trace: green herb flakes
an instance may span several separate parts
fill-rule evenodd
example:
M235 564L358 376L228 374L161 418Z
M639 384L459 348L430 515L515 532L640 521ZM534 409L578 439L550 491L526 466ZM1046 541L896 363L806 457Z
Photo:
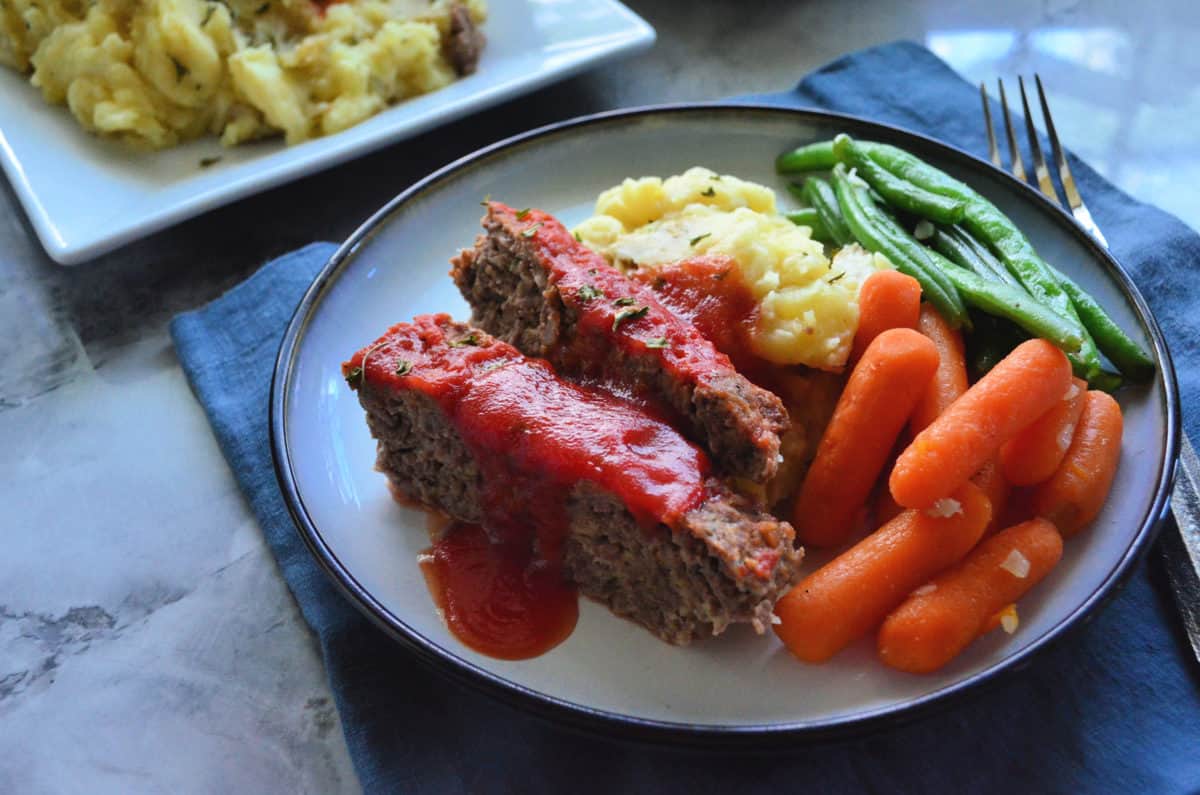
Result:
M711 233L705 233L691 239L688 244L693 247L698 243L707 238L711 236Z
M658 349L664 349L668 347L668 343L666 337L658 337L645 340L645 344L647 348Z
M404 376L408 374L412 371L413 367L412 363L408 360L400 359L395 370L395 375L400 376Z
M602 289L597 288L591 285L584 285L576 292L581 301L587 302L604 297L604 293Z
M635 308L627 308L623 309L617 313L614 319L612 327L612 331L616 332L620 324L628 320L635 320L645 316L649 310L649 306L642 306Z
M619 307L630 306L635 303L635 298L626 296L628 297L616 298L613 302L614 305Z
M525 238L531 238L543 224L540 220L522 231L521 236Z
M471 332L470 334L457 340L455 340L449 343L449 347L454 348L469 346L479 346L480 342L478 336L475 332Z

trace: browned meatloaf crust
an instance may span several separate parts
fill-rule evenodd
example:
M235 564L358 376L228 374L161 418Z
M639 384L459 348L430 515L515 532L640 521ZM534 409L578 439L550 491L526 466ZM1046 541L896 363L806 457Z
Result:
M682 419L685 430L711 454L722 473L763 483L774 475L779 463L780 435L787 426L787 413L778 396L751 383L688 322L675 316L659 302L652 289L626 277L576 240L554 217L533 209L517 212L499 202L490 202L483 223L485 233L453 260L451 275L473 310L472 322L531 356L548 359L564 377L586 382L613 381L665 403Z
M564 495L568 523L563 562L564 571L583 593L607 605L614 613L632 619L669 643L680 644L722 632L732 623L749 622L761 633L771 621L774 602L791 586L802 553L794 549L792 528L748 503L714 479L706 481L703 501L680 518L675 527L641 525L619 499L583 479ZM370 366L361 369L362 351L343 367L366 412L368 425L378 444L377 466L405 496L464 522L484 521L481 464L443 406L437 372L412 389L403 385L418 378L389 378L400 362L414 374L421 373L425 354L458 356L462 348L447 349L448 341L468 339L479 346L504 346L514 359L524 359L519 352L479 331L441 315L395 326L381 339L363 350L370 353ZM431 323L444 333L437 337L428 332ZM424 324L425 332L414 334L414 324Z

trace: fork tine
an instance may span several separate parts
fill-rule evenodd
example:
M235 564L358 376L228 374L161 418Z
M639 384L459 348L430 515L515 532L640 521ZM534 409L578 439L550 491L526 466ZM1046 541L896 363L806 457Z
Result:
M1032 115L1022 77L1018 76L1019 90L1025 118L1026 130L1029 142L1037 184L1042 193L1056 203L1061 203L1050 175L1048 167L1041 149L1037 131Z
M1068 204L1073 214L1082 225L1107 248L1107 241L1094 222L1080 195L1061 146L1052 118L1040 76L1035 73L1034 79L1053 156Z
M1006 133L1010 150L1011 162L1011 172L1021 181L1027 181L1027 177L1011 117L1002 80L997 79L1001 105L1003 113Z
M998 168L1002 168L1002 161L994 130L993 121L990 110L989 102L984 83L982 81L979 86L988 139L989 149L991 162Z

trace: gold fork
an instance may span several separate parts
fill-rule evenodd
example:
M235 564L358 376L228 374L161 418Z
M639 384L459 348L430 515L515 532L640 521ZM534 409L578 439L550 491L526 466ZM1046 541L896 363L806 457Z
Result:
M1166 569L1195 658L1200 662L1200 462L1186 433L1181 433L1181 451L1170 503L1179 533L1164 533L1162 540ZM1040 78L1035 73L1034 78L1048 139L1065 199L1060 198L1043 154L1022 78L1017 77L1036 185L1046 197L1070 211L1081 227L1107 250L1108 244L1081 197L1058 138ZM1029 181L1016 135L1002 81L997 80L1013 175L1024 182ZM992 164L1003 169L985 85L980 83L980 90Z

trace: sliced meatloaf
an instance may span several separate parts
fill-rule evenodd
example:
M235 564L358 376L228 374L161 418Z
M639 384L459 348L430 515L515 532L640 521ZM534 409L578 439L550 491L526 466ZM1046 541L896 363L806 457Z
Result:
M452 276L473 310L474 323L530 356L548 359L559 373L570 379L605 384L652 399L677 414L691 438L706 447L721 472L759 482L769 479L778 467L780 434L787 426L787 413L778 397L748 381L693 325L665 308L650 287L630 279L578 241L554 217L536 210L515 211L502 203L490 202L483 223L485 233L452 261Z
M791 585L800 557L790 525L762 512L710 475L707 456L670 426L632 404L558 378L546 362L529 359L508 344L441 314L397 325L342 365L349 385L356 390L378 445L377 466L404 496L462 521L482 524L497 541L533 544L540 558L555 565L586 594L675 645L721 632L732 623L749 622L761 633L770 622L774 602Z

